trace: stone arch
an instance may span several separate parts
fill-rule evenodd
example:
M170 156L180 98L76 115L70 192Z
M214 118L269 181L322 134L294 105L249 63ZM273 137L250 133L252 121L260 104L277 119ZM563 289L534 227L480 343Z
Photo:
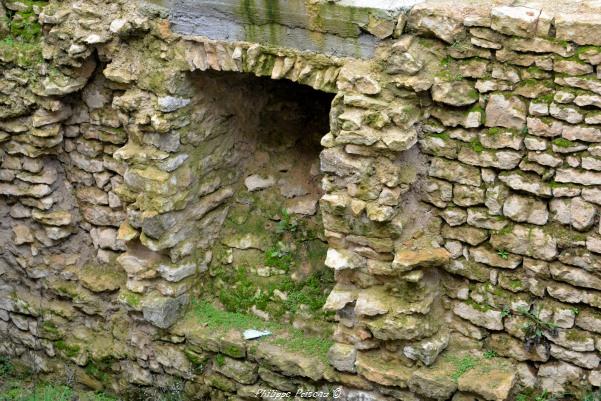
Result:
M415 146L424 110L421 96L412 91L395 88L380 59L373 61L340 58L240 42L233 43L194 38L185 38L177 44L180 56L178 79L164 79L165 84L179 80L180 93L185 93L186 74L196 71L213 71L247 73L276 80L284 79L310 86L315 89L336 94L330 113L330 132L322 138L321 167L324 194L320 202L325 231L329 246L325 263L336 272L336 284L324 308L338 313L339 327L335 334L338 349L382 349L399 346L406 356L430 365L446 345L448 333L440 331L442 310L439 303L437 266L447 262L448 253L435 245L439 229L428 218L418 223L411 217L417 213L427 216L427 207L419 203L419 189L412 184L425 172L425 165ZM134 246L118 259L130 275L130 288L147 292L141 304L145 318L159 327L168 327L176 322L179 310L188 302L188 288L172 284L173 276L184 277L206 270L210 255L204 261L186 262L190 250L184 244L188 231L181 229L192 219L204 216L233 194L228 190L209 183L205 197L193 206L182 197L191 179L176 169L187 161L180 156L150 157L144 169L131 165L125 175L125 183L133 193L151 194L154 200L136 201L136 207L129 211L129 239L137 243L138 234L143 248ZM160 113L151 124L160 131L162 121L168 126L189 109L190 99L174 94L172 88L164 87L163 91L170 94L156 98ZM123 160L134 160L139 151L136 141L142 137L130 136L130 142L115 155ZM146 287L144 276L149 271L159 277L158 287ZM171 258L162 264L150 256L167 252ZM110 76L115 65L127 63L116 58L104 71ZM173 161L175 168L167 166Z

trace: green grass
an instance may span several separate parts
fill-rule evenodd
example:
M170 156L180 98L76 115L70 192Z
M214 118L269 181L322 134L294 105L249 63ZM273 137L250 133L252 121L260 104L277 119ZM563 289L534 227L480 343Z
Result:
M265 265L279 269L288 272L290 269L293 262L293 256L289 250L285 248L285 246L279 242L265 252Z
M262 329L274 329L279 326L272 322L266 322L255 316L244 313L224 311L217 308L208 302L202 301L195 301L193 304L193 312L198 321L205 325L212 330L222 330L226 331L231 329L244 330L249 328Z
M294 328L289 325L273 322L266 322L255 316L243 313L220 310L210 303L202 301L195 301L193 304L193 313L198 322L203 324L212 331L217 332L226 332L233 329L234 330L242 331L248 329L268 330L272 332L272 336L265 337L262 341L267 341L276 345L281 346L292 352L296 352L315 357L319 357L322 361L327 361L327 352L334 342L328 337L307 335L300 330Z
M8 357L4 356L0 356L0 379L1 379L14 373L14 367L12 363Z
M554 139L552 142L555 146L563 148L568 148L573 147L578 145L578 143L573 142L564 138L556 138L558 139Z
M0 386L0 400L5 401L71 401L75 400L86 401L117 401L118 399L103 393L86 392L78 393L68 386L57 384L44 383L35 385L25 382L15 380Z
M280 279L259 285L250 278L245 268L241 267L233 273L228 273L223 269L217 273L218 278L229 284L219 291L219 299L229 312L246 313L253 305L262 310L268 310L274 317L279 318L286 312L297 313L302 305L306 305L311 312L317 317L326 317L321 309L334 282L333 271L329 269L320 270L312 274L305 279L297 282L293 280L288 276L284 276ZM274 302L274 294L276 290L287 294L287 299Z
M293 352L297 352L307 354L316 357L318 357L327 363L327 352L333 344L333 342L330 338L310 336L304 335L300 330L293 330L290 337L286 338L278 338L274 339L273 343L281 346Z
M483 357L486 359L492 359L498 356L496 352L493 350L487 350L483 353Z
M475 367L476 367L478 361L475 357L469 356L464 356L466 357L458 358L454 357L450 359L451 363L455 366L455 371L451 373L451 377L454 381L458 381L459 378L467 372Z
M509 257L509 252L503 249L498 249L497 251L497 255L501 258L505 260L507 260Z
M484 151L485 149L485 148L478 139L474 139L470 142L470 146L473 151L477 153L480 153Z
M20 3L26 6L22 10L16 11L8 10L7 15L3 16L7 22L9 32L6 36L0 39L0 53L7 59L22 67L27 67L37 65L43 61L40 40L42 33L41 26L37 20L37 16L33 11L33 6L42 7L46 5L48 1L40 1L22 0Z

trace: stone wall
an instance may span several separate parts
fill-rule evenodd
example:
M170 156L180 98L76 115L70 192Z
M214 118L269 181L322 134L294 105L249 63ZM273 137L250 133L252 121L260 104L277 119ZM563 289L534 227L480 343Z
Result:
M597 206L601 205L601 130L600 21L591 4L431 2L406 7L389 1L291 2L279 9L271 2L240 14L229 0L194 4L197 14L183 14L190 2L75 1L50 3L3 0L0 51L0 134L2 163L0 167L0 352L38 372L63 378L67 372L85 386L113 391L128 398L179 389L190 399L274 399L260 390L331 392L349 400L528 400L546 392L577 400L601 385L600 238ZM269 329L271 337L245 342L241 332L248 328ZM218 17L237 30L231 38L210 21ZM344 46L333 52L332 43L353 43L357 53ZM343 13L354 13L348 24L339 24ZM316 39L308 52L301 48L308 38ZM333 287L325 270L334 271Z

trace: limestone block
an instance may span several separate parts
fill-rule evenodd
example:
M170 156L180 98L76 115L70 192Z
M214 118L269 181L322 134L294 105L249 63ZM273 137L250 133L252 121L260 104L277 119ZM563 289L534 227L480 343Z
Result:
M507 257L502 257L494 250L486 246L478 246L480 247L471 248L469 252L474 261L496 267L507 269L514 269L518 267L522 262L522 258L518 256L514 255L507 255Z
M187 295L183 295L177 298L174 298L161 296L155 293L151 293L146 295L145 295L141 302L144 319L156 326L165 329L170 327L179 319L184 307L188 302L188 298Z
M586 369L596 369L599 365L601 359L594 353L587 353L571 351L556 345L552 344L550 348L551 356L559 360L571 363L578 366L582 367Z
M575 286L594 289L601 290L601 279L594 275L583 270L557 262L549 264L550 271L553 278L558 281L566 282Z
M354 346L340 343L336 343L328 350L328 359L331 365L338 371L354 373L356 372L355 363L357 356L357 352Z
M486 118L485 125L488 127L497 127L514 128L520 130L526 125L526 118L527 108L525 103L517 97L513 96L506 96L502 94L492 94L489 98L485 112Z
M316 381L320 380L323 377L326 367L319 357L304 355L301 353L290 353L287 349L272 344L264 343L260 343L254 351L254 355L260 366L268 367L287 374L297 376L306 377Z
M258 380L258 368L257 364L251 362L239 360L227 357L223 357L223 363L217 363L213 365L215 370L225 376L245 385L253 384Z
M483 375L478 368L470 370L458 378L458 386L459 390L477 394L490 401L502 401L508 399L516 381L516 373L512 366L504 366L500 367L494 368Z
M505 201L503 205L503 215L517 222L525 222L538 225L544 225L548 220L548 212L546 203L535 198L516 194L511 194Z
M332 268L336 270L362 268L367 266L366 259L357 254L351 251L342 249L338 250L330 248L327 253L325 263L325 265Z
M472 84L465 80L459 81L435 81L435 82L431 89L432 97L434 101L456 106L466 106L474 103L479 100L479 95Z
M540 176L530 173L524 173L520 171L512 171L508 172L503 172L499 174L499 180L504 183L512 189L519 191L525 191L541 197L550 197L552 194L552 190L549 184L541 180Z
M537 24L541 11L541 10L524 6L498 6L492 8L491 13L492 29L511 36L533 37L535 33Z
M504 249L510 252L525 256L529 256L545 260L552 260L558 254L557 247L557 242L552 236L548 234L542 229L538 227L531 227L519 225L515 225L510 233L495 233L491 235L490 244L497 249Z
M448 330L439 330L439 332L432 337L404 346L403 353L409 359L421 361L424 365L428 366L432 365L440 353L444 351L448 345L450 336Z
M440 212L440 215L445 221L449 226L457 226L466 223L467 219L467 213L464 209L458 208L447 208Z
M556 173L555 180L562 183L571 183L585 185L601 185L601 173L594 172L590 171L571 168L559 168Z
M467 223L471 226L479 228L495 231L503 230L502 229L510 223L506 219L490 214L487 208L477 208L473 207L468 209Z
M545 390L551 393L558 393L566 391L566 385L571 384L577 386L584 382L584 374L583 369L562 361L555 361L540 365L538 375L541 381L541 387Z
M487 240L489 236L487 230L481 229L467 225L453 227L446 225L444 225L441 232L444 238L458 240L469 244L475 246Z
M440 158L433 158L429 170L429 175L433 177L439 178L458 183L468 185L479 187L481 183L481 179L480 170L477 168L472 166L468 166L461 163Z

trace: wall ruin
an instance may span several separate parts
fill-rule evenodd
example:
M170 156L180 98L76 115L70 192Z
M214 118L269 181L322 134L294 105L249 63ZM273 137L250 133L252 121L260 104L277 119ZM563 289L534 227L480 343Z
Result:
M600 357L599 205L601 121L600 22L593 3L423 2L247 2L243 13L235 2L22 2L3 0L0 51L0 137L2 153L0 172L0 353L51 377L71 372L79 383L130 397L179 383L188 399L273 399L259 390L330 392L348 400L528 400L546 392L579 401L601 385ZM241 335L246 328L269 329L271 337L246 342ZM232 28L232 37L211 22L217 19Z

